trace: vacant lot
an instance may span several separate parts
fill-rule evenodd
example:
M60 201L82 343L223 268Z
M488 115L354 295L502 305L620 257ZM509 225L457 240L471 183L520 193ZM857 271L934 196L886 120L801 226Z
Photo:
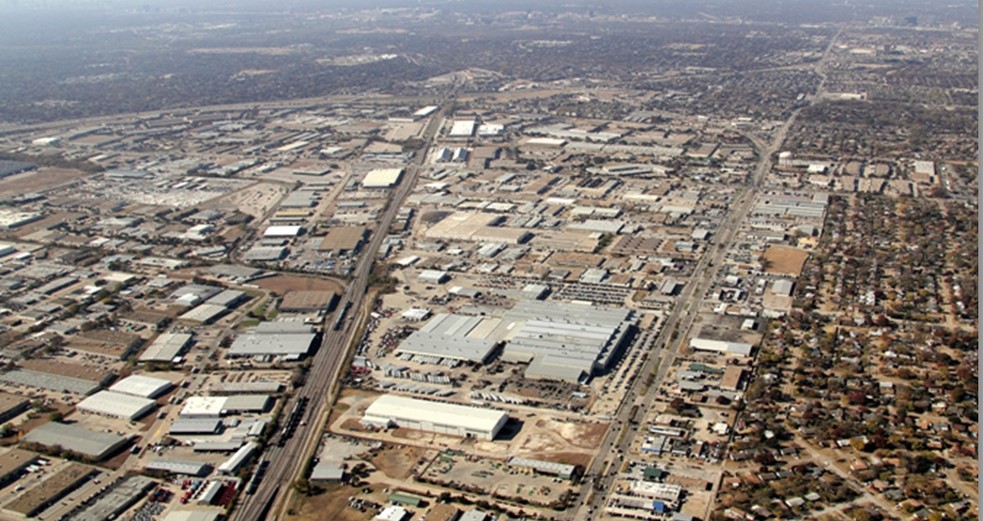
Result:
M777 245L772 245L766 249L763 256L766 262L766 272L772 274L783 274L797 276L801 273L803 266L809 255L807 251L792 247Z
M299 276L287 275L278 276L266 278L255 281L255 284L262 288L276 293L281 296L290 291L305 291L309 290L330 291L341 294L344 288L342 284L335 280L331 279Z
M79 179L93 175L79 170L59 168L42 167L37 170L8 177L0 180L0 195L7 196L14 196L48 189Z

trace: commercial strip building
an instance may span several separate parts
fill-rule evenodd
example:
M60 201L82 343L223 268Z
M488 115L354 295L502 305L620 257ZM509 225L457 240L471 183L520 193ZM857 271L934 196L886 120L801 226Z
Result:
M493 440L508 420L508 413L501 411L418 399L392 395L382 395L367 408L362 423L384 428L393 426L461 437L470 437L487 440Z

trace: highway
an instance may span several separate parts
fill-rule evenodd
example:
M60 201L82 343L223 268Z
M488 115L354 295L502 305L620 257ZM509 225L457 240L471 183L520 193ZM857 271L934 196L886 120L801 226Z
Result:
M305 416L309 420L297 426L293 435L282 444L278 443L279 433L275 434L260 459L270 461L266 475L253 495L245 495L231 517L238 521L256 521L262 519L278 519L285 506L293 484L319 444L324 422L336 397L338 381L348 357L348 347L354 343L361 317L367 310L365 299L369 279L377 253L400 207L413 188L429 149L451 104L445 101L439 105L443 108L432 116L423 134L424 144L410 164L406 166L403 177L391 196L387 208L379 221L344 293L339 301L336 313L325 318L322 342L313 359L305 384L283 408L284 417L301 398L309 400ZM335 329L336 316L348 311Z

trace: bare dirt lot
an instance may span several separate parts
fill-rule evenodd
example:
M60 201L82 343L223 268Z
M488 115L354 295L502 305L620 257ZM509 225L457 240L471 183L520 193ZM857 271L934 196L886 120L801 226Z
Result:
M363 521L371 518L371 514L359 511L348 507L348 498L355 492L352 488L341 485L329 485L324 492L308 497L300 496L296 497L300 505L289 509L286 519L296 521L313 521L329 519L339 521ZM372 487L381 489L383 485L373 485Z
M807 251L786 246L776 245L772 245L767 248L763 255L766 261L766 272L772 274L784 274L798 276L801 272L805 262L810 254Z
M309 290L330 291L340 294L344 288L342 284L337 281L332 279L286 275L277 276L266 278L255 281L255 284L262 288L276 293L282 295L290 291L305 291Z
M11 196L39 191L54 187L79 179L93 175L80 170L59 168L40 167L38 170L12 176L0 180L0 195Z
M419 448L407 446L396 446L394 447L389 447L378 452L370 459L370 463L386 475L395 479L405 479L409 477L412 470L418 459L423 455L425 451Z

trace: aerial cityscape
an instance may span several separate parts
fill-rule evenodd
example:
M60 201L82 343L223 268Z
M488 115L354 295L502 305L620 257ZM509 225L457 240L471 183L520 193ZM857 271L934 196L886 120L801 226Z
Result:
M0 520L134 521L451 521L532 520L765 521L775 519L942 521L978 518L978 3L965 0L617 0L609 2L400 0L328 1L5 0L0 12Z

